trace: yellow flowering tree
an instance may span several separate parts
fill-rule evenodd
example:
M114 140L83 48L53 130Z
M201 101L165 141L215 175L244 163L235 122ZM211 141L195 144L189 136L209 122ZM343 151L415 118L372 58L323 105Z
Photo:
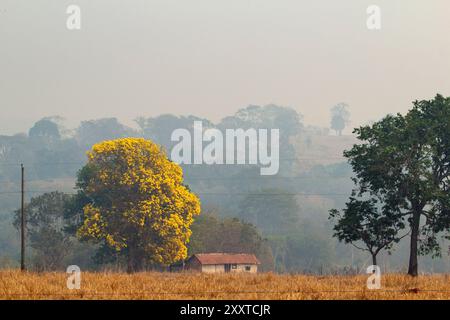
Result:
M83 208L83 221L76 234L81 238L97 240L127 257L129 272L139 270L146 264L168 265L185 258L187 254L187 244L191 234L190 228L194 216L200 214L200 200L183 183L183 172L179 165L169 160L161 147L148 140L141 138L124 138L95 144L88 153L88 163L79 173L77 185L89 201Z

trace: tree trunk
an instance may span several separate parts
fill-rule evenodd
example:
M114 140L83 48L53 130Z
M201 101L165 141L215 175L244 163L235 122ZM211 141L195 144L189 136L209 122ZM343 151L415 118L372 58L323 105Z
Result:
M133 250L129 247L128 249L127 262L127 273L133 273L134 271L134 263L132 253Z
M411 223L411 230L410 251L409 266L408 271L408 275L415 276L419 275L418 274L418 241L420 222L420 218L421 216L420 211L415 210L413 214L413 215Z
M142 267L142 257L139 252L138 248L135 247L131 245L128 247L127 268L127 273L133 273L139 271L141 271Z
M372 254L372 265L377 266L377 254Z

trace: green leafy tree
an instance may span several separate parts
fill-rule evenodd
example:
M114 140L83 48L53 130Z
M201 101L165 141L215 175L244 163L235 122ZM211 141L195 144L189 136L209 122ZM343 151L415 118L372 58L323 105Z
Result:
M60 192L51 192L32 198L25 208L26 212L26 230L29 244L33 251L34 255L32 261L35 268L39 270L54 270L63 268L64 259L69 255L72 242L69 235L64 232L65 223L64 218L65 203L71 196ZM20 210L16 210L14 224L17 229L20 225Z
M359 196L379 196L382 200L381 206L389 208L388 212L399 212L402 217L410 228L410 253L408 274L415 276L418 274L418 254L425 254L440 255L440 248L437 236L450 228L450 99L437 94L433 100L415 101L412 109L404 116L399 114L387 116L374 124L361 127L354 130L361 144L354 145L352 149L343 153L349 160L355 174L354 182L357 186L357 192Z
M398 243L404 236L399 236L399 231L405 227L401 212L397 211L391 211L388 206L381 208L378 207L378 201L373 198L369 200L361 200L351 197L345 208L342 212L335 209L330 210L330 218L336 222L334 229L334 236L343 242L351 244L358 249L368 251L372 258L373 265L377 265L377 256L381 250L385 249L389 251L394 243ZM360 242L365 246L359 246Z

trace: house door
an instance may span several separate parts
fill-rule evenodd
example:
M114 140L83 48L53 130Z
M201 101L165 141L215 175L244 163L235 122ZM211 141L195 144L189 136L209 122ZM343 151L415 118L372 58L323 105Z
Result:
M225 266L225 270L226 274L228 272L230 272L231 268L231 264L227 264L223 265Z

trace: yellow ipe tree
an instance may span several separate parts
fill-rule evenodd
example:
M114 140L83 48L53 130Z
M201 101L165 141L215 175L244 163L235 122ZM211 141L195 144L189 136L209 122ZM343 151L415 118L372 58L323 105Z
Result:
M95 144L88 154L88 164L79 172L78 185L89 201L83 208L84 216L83 222L77 233L80 238L99 240L127 257L129 272L140 270L146 265L167 265L185 258L187 254L187 244L191 234L190 228L194 216L200 214L200 200L183 183L183 172L179 165L169 160L161 147L148 140L140 138L124 138Z

